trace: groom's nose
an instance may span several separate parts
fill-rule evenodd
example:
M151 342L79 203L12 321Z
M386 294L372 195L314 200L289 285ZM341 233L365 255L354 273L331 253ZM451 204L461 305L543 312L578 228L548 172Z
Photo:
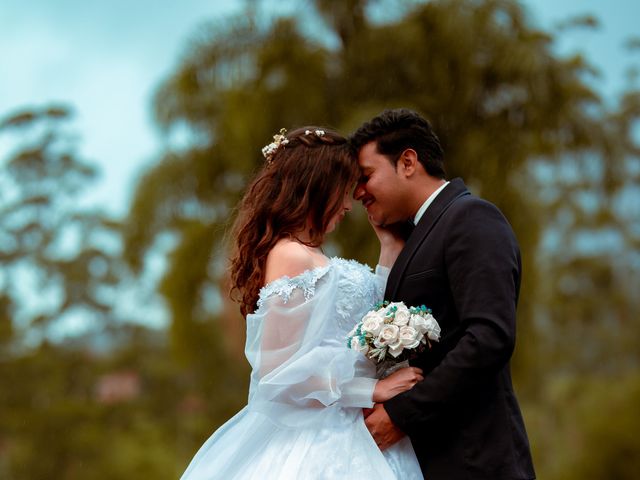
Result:
M358 201L362 199L366 192L365 188L363 183L358 183L355 188L353 194L353 198Z

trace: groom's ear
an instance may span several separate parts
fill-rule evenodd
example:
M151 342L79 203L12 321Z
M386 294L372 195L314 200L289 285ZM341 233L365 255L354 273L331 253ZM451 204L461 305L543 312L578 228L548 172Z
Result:
M419 164L418 160L418 156L416 151L412 149L405 149L401 154L398 160L397 168L400 168L406 177L410 177L414 175Z

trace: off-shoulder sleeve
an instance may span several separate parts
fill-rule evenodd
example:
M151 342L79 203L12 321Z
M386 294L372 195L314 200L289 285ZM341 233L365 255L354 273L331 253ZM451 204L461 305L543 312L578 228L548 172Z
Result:
M334 318L337 283L334 273L327 267L291 279L285 278L261 293L260 307L257 312L247 318L248 328L246 354L253 368L249 404L249 408L266 414L275 421L292 426L317 422L326 422L331 418L338 418L331 414L343 407L371 407L373 390L375 386L375 368L363 355L347 348L346 342L336 342L335 335Z

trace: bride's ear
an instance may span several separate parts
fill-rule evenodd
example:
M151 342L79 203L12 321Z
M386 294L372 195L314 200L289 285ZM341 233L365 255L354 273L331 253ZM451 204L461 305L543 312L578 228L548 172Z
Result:
M398 160L397 167L400 168L405 177L410 177L414 175L419 164L417 152L414 150L409 148L404 150L401 154Z

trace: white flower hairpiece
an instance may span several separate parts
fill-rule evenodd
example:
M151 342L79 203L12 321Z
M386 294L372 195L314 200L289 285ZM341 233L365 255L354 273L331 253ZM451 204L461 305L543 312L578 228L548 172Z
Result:
M326 131L318 129L313 132L311 130L305 130L305 135L310 135L313 133L317 136L320 137L324 136Z
M281 128L280 132L273 136L274 141L262 148L262 153L268 163L271 163L273 156L277 151L281 145L285 145L289 143L289 141L286 137L286 128Z

